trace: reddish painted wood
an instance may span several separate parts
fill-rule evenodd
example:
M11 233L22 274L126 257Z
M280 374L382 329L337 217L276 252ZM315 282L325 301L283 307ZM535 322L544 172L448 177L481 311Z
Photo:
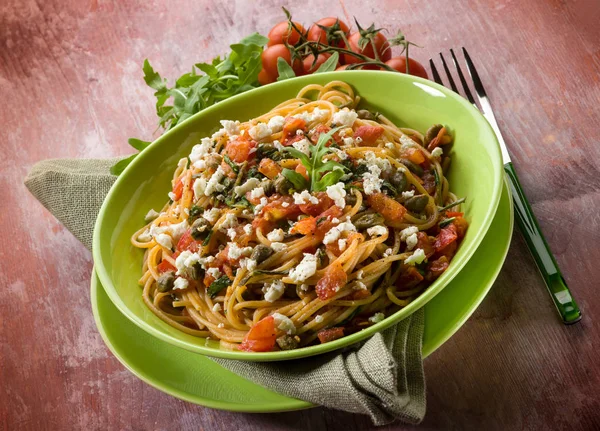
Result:
M0 262L0 348L0 429L332 429L363 430L372 427L365 417L321 409L274 415L256 415L221 412L178 401L142 383L125 370L104 346L94 326L89 301L90 254L26 192L21 180L35 161L52 157L106 157L128 153L127 137L150 138L155 126L152 95L141 79L140 65L147 56L165 77L177 76L194 64L226 50L227 45L256 30L264 33L283 16L276 1L253 2L77 1L4 0L0 5L0 144L4 154L0 161L0 239L3 246ZM305 23L327 15L354 16L392 30L400 25L409 38L425 47L413 54L422 61L449 47L467 46L477 62L524 186L565 275L581 305L585 320L569 328L560 324L520 235L516 234L505 266L490 295L461 331L425 362L428 380L428 410L423 429L600 429L600 365L596 348L600 341L598 280L600 276L600 215L600 145L600 4L594 0L566 1L402 1L348 0L340 3L311 0L289 5L296 18ZM405 429L397 423L383 429Z

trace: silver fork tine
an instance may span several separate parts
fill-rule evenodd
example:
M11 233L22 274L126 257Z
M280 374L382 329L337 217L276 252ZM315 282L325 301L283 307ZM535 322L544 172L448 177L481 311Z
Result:
M443 86L443 83L435 65L432 59L430 59L429 62L433 77L435 82Z
M451 56L456 69L464 91L466 95L468 100L474 105L476 105L475 99L474 98L467 83L459 63L454 53L453 49L450 49Z
M466 49L463 46L462 50L467 64L468 71L473 81L475 89L479 97L487 97L486 93L481 80L469 55Z
M456 86L451 73L444 58L442 53L440 53L441 60L450 84L451 88L454 92L459 93L459 92Z

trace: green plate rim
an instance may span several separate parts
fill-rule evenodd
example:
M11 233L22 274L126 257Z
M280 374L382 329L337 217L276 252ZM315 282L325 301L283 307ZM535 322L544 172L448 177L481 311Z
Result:
M160 391L182 400L207 407L230 411L253 413L272 413L299 410L316 407L314 404L301 400L289 397L283 405L279 404L274 409L269 405L253 406L237 403L228 403L224 401L215 401L209 398L190 395L177 389L173 389L131 366L111 341L102 324L98 307L96 290L101 286L99 278L93 268L90 286L90 294L94 319L98 330L105 344L124 367L141 380ZM505 180L505 191L509 197L508 202L509 228L507 238L502 254L502 258L497 267L490 275L485 286L477 298L470 305L468 311L452 323L450 328L443 336L436 338L427 346L423 345L423 357L426 358L434 352L459 330L475 311L489 292L502 268L510 247L514 225L514 216L513 203ZM171 348L180 348L165 342ZM128 322L136 327L133 322Z
M421 88L425 86L433 88L456 101L472 114L479 126L488 131L490 140L494 145L489 146L496 154L492 161L498 163L492 193L489 198L492 204L478 231L472 241L467 245L464 258L450 266L450 270L436 281L410 304L378 323L364 330L331 342L287 351L256 353L222 350L204 346L171 337L148 323L138 318L125 304L114 287L111 278L103 264L101 250L102 225L107 211L108 203L121 185L128 180L127 175L134 167L142 163L152 149L164 141L169 139L174 129L163 134L135 158L117 179L109 191L99 212L94 228L92 253L96 271L105 290L111 300L123 314L138 326L150 334L173 345L198 353L221 358L251 361L272 361L296 359L324 353L356 343L391 326L421 308L447 285L460 271L469 260L481 243L490 226L498 207L503 186L503 172L500 145L492 128L483 115L464 98L450 90L432 81L414 76L392 72L359 70L348 72L330 72L317 75L310 75L277 82L268 85L285 87L292 81L309 84L316 79L327 78L331 81L339 80L344 81L345 74L350 73L363 75L366 79L384 74L394 75L395 79L404 80ZM268 86L264 86L232 97L191 116L183 124L208 112L224 109L240 100L251 99L262 92Z

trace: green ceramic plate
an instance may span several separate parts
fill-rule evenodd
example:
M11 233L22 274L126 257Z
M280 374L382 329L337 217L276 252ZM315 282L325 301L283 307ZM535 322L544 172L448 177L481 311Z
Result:
M427 80L403 74L368 71L356 71L312 75L275 83L229 99L205 110L163 135L139 156L122 174L111 189L100 211L94 232L93 253L97 273L107 294L120 311L142 329L154 336L180 347L199 353L233 359L257 361L283 360L319 354L360 341L404 318L431 300L451 279L455 277L472 256L487 231L495 213L501 194L503 173L499 145L488 123L474 107L455 93ZM310 83L325 83L341 78L352 86L368 106L383 113L397 124L424 130L434 123L448 124L453 128L455 136L449 180L453 191L458 195L467 197L467 203L463 208L470 223L469 230L448 270L418 298L406 307L379 323L362 331L329 343L287 351L263 353L250 353L221 349L216 341L210 342L188 335L169 326L149 311L143 303L137 281L140 276L143 252L130 245L130 235L139 228L148 209L162 207L167 198L173 171L179 159L187 154L200 137L208 135L220 127L219 119L247 120L267 111L279 103L296 95L299 89Z
M143 381L160 390L183 400L209 407L235 411L254 412L272 412L293 410L311 407L310 403L278 394L246 380L223 368L208 358L173 346L149 335L125 318L108 298L97 277L92 276L91 295L93 311L97 326L106 344L123 365ZM425 306L425 331L423 345L423 356L428 356L456 332L474 311L490 289L502 266L510 243L513 224L512 202L505 186L499 207L490 229L473 257L460 273L444 290Z

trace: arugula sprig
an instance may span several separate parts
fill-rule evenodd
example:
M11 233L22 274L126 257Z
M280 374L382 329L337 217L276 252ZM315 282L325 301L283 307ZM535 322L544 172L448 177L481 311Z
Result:
M143 65L144 79L147 85L155 90L156 104L156 113L159 118L158 127L168 130L178 125L194 114L208 107L237 94L250 90L259 86L258 75L262 67L261 54L264 46L269 39L257 33L255 33L230 46L231 51L225 58L217 57L209 63L198 63L193 66L191 72L184 74L177 79L174 86L170 88L167 81L151 65L147 58ZM111 166L111 174L119 175L136 156L135 154ZM140 152L151 143L131 138L128 143Z
M326 133L320 135L316 145L309 143L310 156L301 151L293 147L285 147L284 150L288 152L294 157L300 160L306 169L309 178L308 181L300 174L289 169L284 169L282 173L294 186L298 190L310 189L311 192L325 191L327 187L337 183L344 174L347 168L342 164L332 160L323 160L326 155L333 152L333 148L327 147L327 143L331 141L334 135L341 127L337 127Z

